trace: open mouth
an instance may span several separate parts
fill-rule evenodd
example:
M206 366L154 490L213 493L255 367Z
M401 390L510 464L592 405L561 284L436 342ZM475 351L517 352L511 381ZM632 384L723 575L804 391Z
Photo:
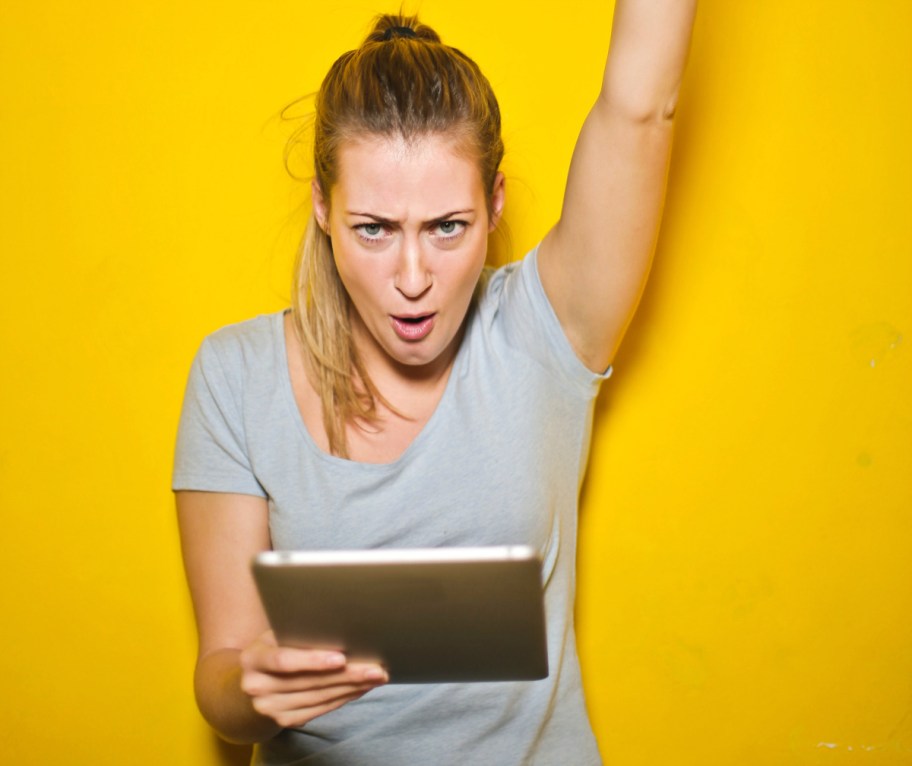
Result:
M394 330L401 339L408 341L415 341L420 340L428 335L433 328L436 313L432 313L417 316L391 316L391 322Z

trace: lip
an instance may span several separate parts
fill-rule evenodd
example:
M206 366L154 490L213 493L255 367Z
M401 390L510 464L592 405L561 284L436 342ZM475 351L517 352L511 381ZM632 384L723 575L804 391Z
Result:
M414 342L419 341L426 337L432 330L435 324L436 312L435 313L408 315L391 315L390 320L392 327L399 338L408 342Z

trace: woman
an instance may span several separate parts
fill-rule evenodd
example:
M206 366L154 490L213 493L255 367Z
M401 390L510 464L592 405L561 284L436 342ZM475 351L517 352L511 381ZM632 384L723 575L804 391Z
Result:
M505 200L499 109L489 84L473 62L412 17L382 16L363 45L335 62L316 97L313 212L297 268L294 310L223 329L205 341L193 365L181 421L174 479L186 568L201 637L195 684L199 708L217 731L230 741L259 743L258 762L272 764L599 764L582 696L573 629L577 494L585 459L592 405L642 290L658 228L675 105L694 13L694 0L618 0L603 88L583 127L571 164L561 219L526 259L493 273L484 272L487 237L499 224ZM551 676L536 682L389 686L382 666L350 662L340 653L279 647L269 630L247 568L252 555L263 549L417 547L530 544L542 553Z

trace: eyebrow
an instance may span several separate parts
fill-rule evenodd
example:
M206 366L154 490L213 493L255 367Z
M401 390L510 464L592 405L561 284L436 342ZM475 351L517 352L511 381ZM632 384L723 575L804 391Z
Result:
M347 210L346 214L351 216L364 217L381 224L395 224L400 222L371 213L354 210ZM467 208L467 209L451 211L438 216L434 216L428 219L428 222L444 221L455 216L471 214L475 212L474 208Z

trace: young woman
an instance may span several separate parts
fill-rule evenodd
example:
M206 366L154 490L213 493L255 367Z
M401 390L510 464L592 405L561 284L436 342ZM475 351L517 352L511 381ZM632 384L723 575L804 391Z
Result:
M694 13L694 0L618 0L602 90L584 125L573 157L560 221L525 259L493 273L484 269L488 235L499 223L505 201L499 109L489 84L474 63L412 17L382 16L363 45L337 59L316 97L312 218L302 246L291 311L225 328L206 339L193 365L181 420L174 478L185 563L201 639L194 685L200 709L215 729L230 741L259 743L257 758L263 764L595 764L601 762L585 711L574 641L573 614L578 488L586 457L592 403L639 298L651 258L661 209L676 100ZM349 661L339 653L276 646L249 575L250 557L264 549L417 547L532 544L542 555L551 676L535 682L387 686L383 667Z

